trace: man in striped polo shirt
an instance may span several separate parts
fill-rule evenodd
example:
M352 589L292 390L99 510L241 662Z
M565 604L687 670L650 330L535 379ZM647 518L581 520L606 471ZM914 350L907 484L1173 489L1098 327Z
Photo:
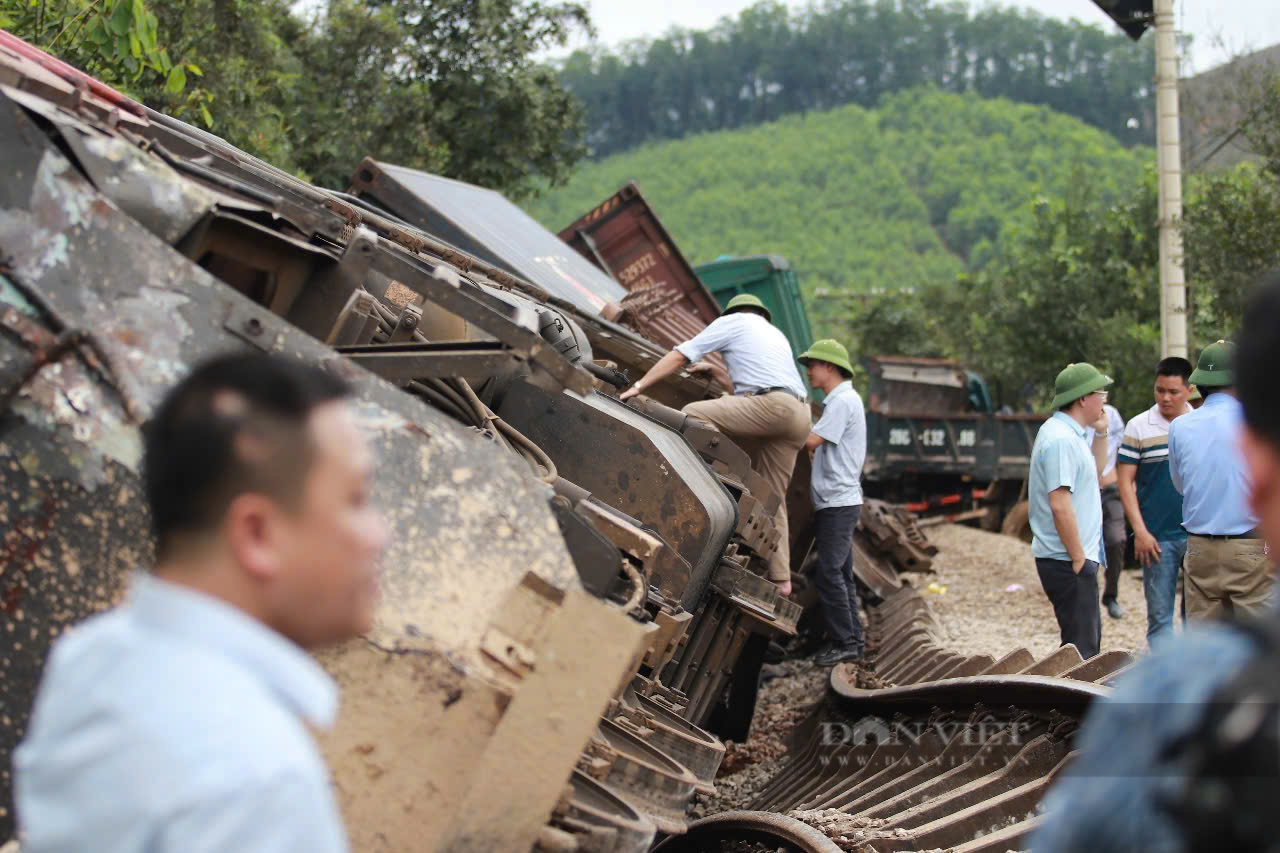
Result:
M1160 361L1156 369L1154 406L1130 420L1125 428L1117 460L1118 487L1127 517L1135 535L1135 555L1143 567L1143 586L1147 605L1148 645L1155 644L1158 636L1170 632L1178 575L1186 552L1187 536L1182 526L1182 496L1174 486L1169 471L1168 436L1171 421L1192 410L1187 400L1193 388L1188 383L1193 367L1187 359L1170 356Z

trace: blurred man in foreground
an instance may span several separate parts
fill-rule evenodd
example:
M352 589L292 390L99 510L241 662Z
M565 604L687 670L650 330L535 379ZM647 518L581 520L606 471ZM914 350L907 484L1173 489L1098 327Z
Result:
M1198 624L1168 641L1118 682L1112 696L1093 709L1076 741L1080 755L1045 799L1046 822L1030 841L1033 851L1168 851L1219 850L1248 851L1272 849L1280 833L1280 698L1280 616L1272 611L1259 624ZM1249 501L1267 541L1280 541L1280 398L1276 396L1273 375L1280 358L1280 275L1267 280L1245 316L1236 363L1236 380L1245 424L1237 437L1253 484Z
M48 661L25 741L15 753L16 798L23 853L213 853L217 851L299 851L340 853L348 848L324 763L306 727L332 725L338 701L336 685L304 650L341 641L370 630L377 593L375 562L387 539L387 527L368 499L373 458L347 404L345 382L315 367L257 354L225 356L201 365L166 397L145 430L144 481L156 535L157 564L151 574L139 574L124 605L91 619L56 643Z

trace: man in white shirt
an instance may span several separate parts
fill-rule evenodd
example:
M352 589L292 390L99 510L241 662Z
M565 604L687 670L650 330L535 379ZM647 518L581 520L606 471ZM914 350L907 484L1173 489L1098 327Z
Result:
M1086 442L1092 447L1094 438L1101 433L1105 435L1107 456L1099 477L1103 516L1104 549L1106 558L1105 583L1101 603L1111 618L1120 619L1124 617L1125 611L1118 601L1118 580L1123 567L1125 546L1127 536L1124 508L1118 488L1117 461L1125 425L1125 421L1116 408L1109 404L1105 404L1098 424L1086 428ZM1105 419L1107 429L1102 431L1101 426Z
M387 526L368 500L373 457L345 401L349 391L342 379L317 368L263 354L219 357L199 367L165 398L145 431L144 484L157 539L157 563L151 574L140 574L123 606L93 618L56 642L47 664L25 739L14 757L17 814L23 853L224 853L228 851L296 851L346 853L348 845L323 760L307 727L333 724L338 687L305 650L369 631L377 594L375 562L387 540Z
M751 455L753 467L769 484L781 500L774 520L779 532L779 545L768 566L768 577L786 596L791 590L786 495L798 451L804 445L811 422L804 389L789 342L781 331L772 325L770 312L757 297L743 293L730 300L723 314L693 338L664 355L644 376L618 397L625 401L712 352L719 352L725 360L734 395L690 403L682 411L719 429L732 439L748 439L743 448Z
M814 520L816 563L814 581L833 646L814 658L818 666L832 666L843 661L860 660L864 655L864 639L853 567L852 540L863 504L860 476L866 453L866 418L861 398L850 382L852 370L846 348L833 339L816 341L798 360L806 366L811 385L825 392L823 413L804 444L813 455L811 495L815 511Z

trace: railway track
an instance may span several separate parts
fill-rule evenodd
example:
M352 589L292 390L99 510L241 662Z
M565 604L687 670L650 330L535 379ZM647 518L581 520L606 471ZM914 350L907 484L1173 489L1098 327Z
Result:
M668 841L661 851L730 850L858 851L949 850L958 853L1017 850L1038 823L1037 806L1052 781L1072 761L1075 733L1092 700L1108 695L1110 683L1132 662L1127 652L1106 652L1085 662L1071 645L1038 660L1024 647L1002 656L954 654L942 644L940 628L920 594L905 586L868 612L868 639L874 655L866 666L841 665L832 671L827 693L792 735L790 759L744 810L693 822L682 841ZM802 833L795 825L818 831L817 835Z

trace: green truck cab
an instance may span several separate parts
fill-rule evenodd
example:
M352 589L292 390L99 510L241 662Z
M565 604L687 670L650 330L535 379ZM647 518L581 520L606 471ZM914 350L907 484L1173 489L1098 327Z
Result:
M813 338L795 272L787 260L777 255L767 254L742 257L724 257L695 267L695 272L722 307L737 294L750 294L759 298L771 312L773 323L783 331L797 354L808 348Z

